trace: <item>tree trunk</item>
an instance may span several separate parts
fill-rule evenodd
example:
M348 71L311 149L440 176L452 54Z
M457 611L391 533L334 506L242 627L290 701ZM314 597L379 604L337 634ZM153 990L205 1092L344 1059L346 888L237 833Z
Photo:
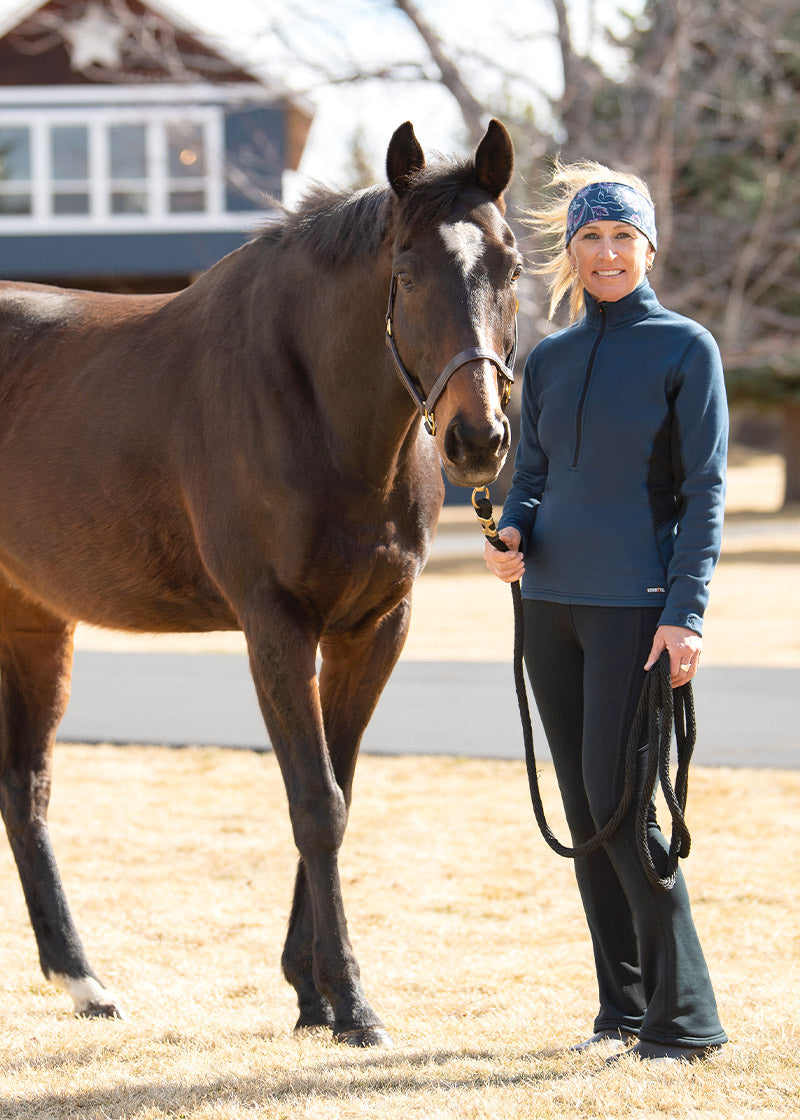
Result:
M782 410L782 425L783 451L786 462L786 479L784 503L800 502L800 401L791 400L784 403Z

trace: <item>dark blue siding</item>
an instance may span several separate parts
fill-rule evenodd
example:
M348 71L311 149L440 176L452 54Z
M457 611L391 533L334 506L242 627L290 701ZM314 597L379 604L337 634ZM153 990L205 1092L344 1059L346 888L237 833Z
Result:
M222 257L250 239L248 234L234 231L198 231L177 233L15 236L0 236L0 280L35 280L40 277L103 276L118 277L171 275L204 271Z

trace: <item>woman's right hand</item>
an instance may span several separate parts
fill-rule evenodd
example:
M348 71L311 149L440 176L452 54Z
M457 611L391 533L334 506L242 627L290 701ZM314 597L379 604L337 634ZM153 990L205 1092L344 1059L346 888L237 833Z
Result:
M495 548L486 539L484 550L484 559L489 571L503 581L511 584L521 579L524 571L524 555L519 550L521 535L518 529L509 526L500 530L499 537L508 545L508 551L502 552Z

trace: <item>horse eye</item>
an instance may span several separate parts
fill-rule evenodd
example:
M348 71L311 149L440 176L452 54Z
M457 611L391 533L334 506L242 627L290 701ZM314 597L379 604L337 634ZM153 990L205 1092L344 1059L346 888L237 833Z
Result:
M404 289L409 290L414 287L413 279L409 273L405 271L400 271L396 274L398 282Z
M523 271L522 265L517 265L512 271L510 279L512 283L517 281L521 275Z

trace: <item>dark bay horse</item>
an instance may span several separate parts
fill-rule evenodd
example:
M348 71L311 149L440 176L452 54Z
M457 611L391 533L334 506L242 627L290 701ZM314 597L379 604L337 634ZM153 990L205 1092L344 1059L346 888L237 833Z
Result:
M510 445L505 403L514 343L519 252L503 214L503 196L513 170L513 148L504 126L493 120L471 160L428 165L409 122L397 129L386 153L389 187L347 196L319 190L176 295L118 296L15 283L0 283L0 806L20 875L44 974L71 994L79 1015L118 1016L121 1007L95 976L72 920L50 843L46 821L55 733L68 701L75 624L79 619L110 628L149 632L242 629L264 722L282 772L300 861L282 966L299 999L299 1027L325 1026L352 1045L385 1044L389 1038L365 996L347 931L337 867L360 739L407 636L413 583L425 561L443 497L440 464L457 485L483 485L497 477Z

